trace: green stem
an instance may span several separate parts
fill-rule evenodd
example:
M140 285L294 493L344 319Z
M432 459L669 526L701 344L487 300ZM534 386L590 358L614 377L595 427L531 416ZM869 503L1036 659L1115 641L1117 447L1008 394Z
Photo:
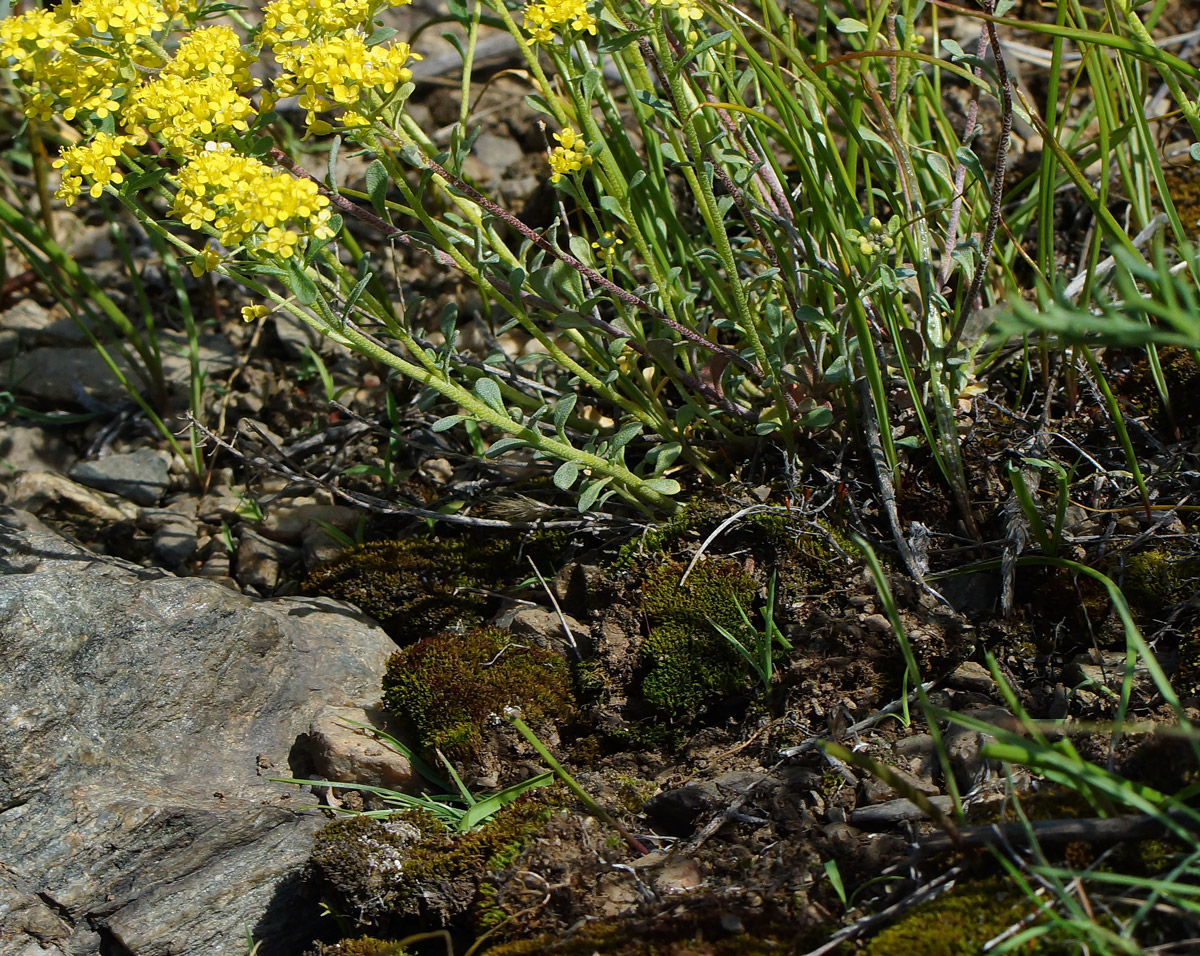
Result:
M771 392L789 456L794 452L795 438L790 411L785 398L779 371L772 366L751 311L744 284L741 280L723 219L718 208L711 178L705 170L706 160L696 126L696 111L669 48L661 18L655 17L654 21L659 50L688 144L689 153L697 167L695 180L699 187L703 212L718 255L724 268L737 313L738 322L743 334L750 343L759 367L769 378Z

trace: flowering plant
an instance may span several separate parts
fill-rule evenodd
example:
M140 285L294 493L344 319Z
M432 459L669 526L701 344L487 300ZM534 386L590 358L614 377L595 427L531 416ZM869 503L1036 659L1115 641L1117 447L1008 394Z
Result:
M961 486L953 400L969 371L958 325L979 288L991 238L956 241L989 220L988 177L949 124L933 124L911 105L946 70L978 88L990 88L978 69L921 53L920 2L870 24L840 19L842 63L831 66L827 13L813 42L773 0L761 0L758 19L723 3L531 0L519 11L500 3L450 6L465 32L462 120L444 151L405 112L416 54L381 18L398 0L271 0L254 26L232 4L210 0L71 0L0 22L0 52L12 67L31 124L61 116L80 138L58 154L59 200L113 193L188 258L195 273L218 272L244 283L261 301L243 310L248 321L283 308L335 341L394 369L452 405L434 427L443 431L469 420L490 430L490 456L517 449L555 463L554 482L590 510L614 493L641 506L672 510L679 464L716 479L720 457L768 438L790 462L801 436L837 427L838 410L859 405L861 381L887 468L897 464L884 378L898 373L915 399L922 433L947 477ZM468 92L475 39L486 23L509 31L528 67L530 104L558 127L547 147L548 178L562 200L563 216L548 230L534 229L477 189L462 170L471 142ZM456 317L444 317L441 344L430 344L414 311L398 314L345 223L347 218L462 271L489 307L537 343L533 356L471 356L456 349ZM329 177L323 182L300 168L279 145L280 100L295 98L306 137L330 140ZM339 189L336 158L346 144L370 154L365 193ZM939 229L946 262L935 282L931 223ZM158 200L190 234L150 214ZM396 215L419 225L401 231Z

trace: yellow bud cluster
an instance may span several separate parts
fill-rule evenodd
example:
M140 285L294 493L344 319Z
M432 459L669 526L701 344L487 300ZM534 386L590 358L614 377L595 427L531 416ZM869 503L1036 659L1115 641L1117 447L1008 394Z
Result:
M558 183L564 174L578 172L592 163L592 157L586 154L587 144L579 134L568 126L559 133L553 135L560 145L553 148L549 157L549 164L552 171L551 182Z
M535 42L545 44L552 43L558 34L585 33L597 35L597 22L588 10L585 0L539 0L539 2L529 2L524 9L524 29Z
M55 167L63 170L59 187L54 195L70 206L81 192L84 175L93 181L88 193L94 198L100 196L104 186L110 183L117 184L123 182L123 175L116 167L116 160L130 141L128 137L99 132L90 142L65 149L53 163Z
M290 226L297 225L305 235L318 239L331 239L329 199L320 194L316 183L273 170L259 161L236 153L228 143L210 143L180 170L173 214L191 228L200 229L210 226L217 231L219 242L230 247L244 244L251 252L288 258L294 254L302 235Z

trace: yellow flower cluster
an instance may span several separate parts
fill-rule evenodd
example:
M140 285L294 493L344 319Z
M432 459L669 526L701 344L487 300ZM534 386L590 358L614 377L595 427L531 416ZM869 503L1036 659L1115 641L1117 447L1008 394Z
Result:
M79 112L94 112L102 119L118 108L112 88L117 81L118 63L115 59L91 56L72 49L71 44L80 39L80 25L63 13L61 7L56 11L36 9L0 22L0 56L12 60L11 69L26 80L28 96L25 108L26 115L47 121L60 109L65 119L72 120ZM91 29L86 27L86 37L91 38Z
M351 32L343 35L325 36L303 46L277 49L276 57L286 73L276 81L275 90L280 96L299 91L299 105L307 111L306 122L310 132L328 132L332 127L316 118L317 113L339 108L344 110L343 123L348 126L366 125L369 121L362 113L375 104L364 100L373 89L388 94L411 79L412 73L406 64L417 57L405 42L368 47L361 33Z
M553 135L560 145L555 147L549 157L549 164L552 171L551 182L558 183L564 174L578 172L592 163L592 157L586 154L587 144L573 128L568 127Z
M179 171L173 214L189 227L200 230L209 225L217 231L220 243L231 248L244 244L253 253L264 253L286 258L294 255L302 234L289 227L296 224L304 234L320 240L331 238L329 199L320 194L316 182L274 171L262 162L239 154L227 143L210 143Z
M21 15L7 18L0 22L0 56L16 60L11 68L20 73L33 73L51 59L66 49L76 36L71 23L51 10L35 9Z
M144 125L172 150L185 156L200 148L197 137L210 137L216 129L227 128L243 131L248 128L248 119L254 112L252 104L233 89L224 75L195 78L186 78L163 71L159 77L133 90L121 115L128 134L137 135L138 126Z
M573 32L597 35L597 23L587 8L586 0L540 0L527 3L524 9L524 29L535 42L545 44L551 43L558 34L566 34Z
M330 202L314 181L298 178L238 152L227 140L249 130L256 109L247 96L260 85L249 72L256 59L253 47L243 48L238 32L226 25L203 25L185 34L170 57L162 51L166 31L196 20L193 0L65 0L53 9L36 9L0 21L0 65L14 70L25 94L25 114L42 119L116 120L117 132L92 131L80 144L64 149L54 164L62 173L56 196L70 205L86 189L93 198L124 180L120 161L153 136L179 165L173 215L192 228L210 232L226 248L244 247L250 254L291 258L307 241L332 238ZM275 95L299 94L314 129L318 112L340 109L347 125L366 123L385 97L411 79L409 46L403 43L367 45L378 11L410 0L274 0L264 8L264 25L256 41L270 45L284 71ZM202 274L219 266L222 252L210 246L193 258L192 269Z
M90 142L65 149L53 163L54 167L63 169L60 185L54 195L70 206L81 192L84 175L93 181L88 193L94 198L100 196L104 186L109 183L120 184L123 180L123 175L116 167L116 160L130 141L128 137L111 135L100 131Z
M247 91L254 86L249 69L255 58L242 50L240 40L232 28L224 25L214 25L197 29L183 39L173 57L163 69L162 74L188 79L216 76L224 77L236 90Z
M66 14L75 24L89 24L97 35L109 34L113 39L120 39L130 45L136 43L139 37L150 37L168 22L169 16L160 3L153 0L75 0L75 2L64 4Z
M122 81L121 45L132 45L166 23L168 18L161 5L151 0L82 0L62 4L53 10L36 9L4 20L0 27L0 55L9 60L27 94L25 114L46 121L58 111L68 122L80 114L94 113L101 120L119 109L116 90ZM89 46L112 49L112 56L87 53Z
M326 35L342 33L352 29L369 28L377 13L383 8L406 5L411 0L274 0L263 7L261 41L275 48L279 45Z

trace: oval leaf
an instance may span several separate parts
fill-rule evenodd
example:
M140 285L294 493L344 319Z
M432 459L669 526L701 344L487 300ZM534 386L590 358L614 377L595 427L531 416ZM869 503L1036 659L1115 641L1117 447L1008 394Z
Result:
M472 392L492 409L503 414L507 414L498 384L491 378L483 377L476 382Z
M458 415L450 415L442 418L433 423L430 427L433 432L437 433L449 430L464 420L466 416Z
M580 468L577 462L571 461L565 461L555 472L552 479L555 486L564 491L568 491L575 483L579 475Z

